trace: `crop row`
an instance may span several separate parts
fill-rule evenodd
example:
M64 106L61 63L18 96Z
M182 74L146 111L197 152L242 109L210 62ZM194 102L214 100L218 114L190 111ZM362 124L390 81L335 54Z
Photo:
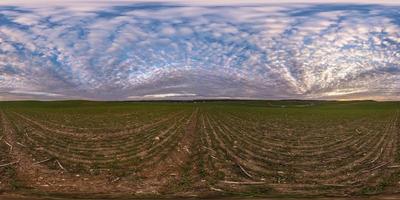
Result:
M108 168L118 168L126 170L139 170L153 164L164 158L161 154L166 154L174 148L179 140L183 136L185 126L188 122L191 113L187 111L173 114L157 121L139 125L122 131L97 133L95 134L76 133L48 126L45 124L17 113L7 113L7 117L12 123L14 132L18 137L20 143L26 145L30 150L34 156L38 155L37 160L46 159L56 159L64 165L73 169L78 167L88 170Z
M315 190L315 186L324 186L337 187L351 191L355 191L378 179L384 179L380 176L390 176L386 171L386 166L394 163L397 152L398 114L394 112L385 123L370 123L367 118L353 120L341 125L344 129L340 131L331 131L339 125L328 124L319 129L302 130L297 133L302 135L289 134L282 130L265 128L265 123L258 127L253 121L224 113L213 112L202 117L201 121L202 127L204 148L207 149L207 155L205 159L210 172L220 171L222 183L237 184L241 182L256 183L262 185L278 185L296 187L306 190L306 188ZM303 141L297 138L304 137Z

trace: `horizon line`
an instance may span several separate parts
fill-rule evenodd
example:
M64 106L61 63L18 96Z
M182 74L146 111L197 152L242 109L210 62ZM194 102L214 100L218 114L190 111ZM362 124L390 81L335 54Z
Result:
M362 101L383 102L400 102L400 100L385 100L363 99L297 99L289 99L291 98L283 99L261 99L263 98L257 99L243 99L245 98L238 99L220 98L222 99L216 98L200 98L196 99L154 99L132 100L110 100L88 99L53 99L51 100L39 99L9 100L0 100L0 102L60 102L75 101L98 102L186 102L209 101L313 101L318 102L316 101L329 102L358 102Z

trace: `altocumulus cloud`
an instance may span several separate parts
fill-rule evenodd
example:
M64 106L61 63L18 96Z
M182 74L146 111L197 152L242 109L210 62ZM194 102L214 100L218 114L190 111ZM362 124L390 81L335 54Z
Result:
M5 1L0 4L0 100L19 99L85 99L116 100L160 98L247 98L251 99L266 98L271 99L294 98L317 99L374 99L381 100L400 99L400 6L395 4L364 4L360 1L353 3L299 3L270 3L266 1L250 3L185 3L177 1L166 3L146 3L123 1L111 3L100 1L47 3L43 1L35 4L30 1Z

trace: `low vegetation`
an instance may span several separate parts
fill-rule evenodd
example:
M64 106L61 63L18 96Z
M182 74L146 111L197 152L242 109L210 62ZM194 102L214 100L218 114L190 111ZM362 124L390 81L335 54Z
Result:
M400 170L400 156L398 147L400 128L400 104L396 102L355 101L349 102L307 101L207 101L185 102L107 102L62 101L58 102L0 102L0 192L10 193L64 195L79 195L92 194L107 196L112 195L141 197L192 196L340 196L382 194L393 194L399 192Z

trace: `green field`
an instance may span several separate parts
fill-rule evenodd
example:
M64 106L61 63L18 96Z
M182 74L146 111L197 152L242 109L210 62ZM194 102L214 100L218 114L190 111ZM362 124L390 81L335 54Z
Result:
M398 148L400 128L400 102L350 101L346 102L324 101L294 101L205 101L171 102L92 102L84 101L28 102L0 102L0 182L0 193L12 193L61 196L86 195L133 197L171 197L259 196L279 197L342 196L392 194L400 193L400 152Z

